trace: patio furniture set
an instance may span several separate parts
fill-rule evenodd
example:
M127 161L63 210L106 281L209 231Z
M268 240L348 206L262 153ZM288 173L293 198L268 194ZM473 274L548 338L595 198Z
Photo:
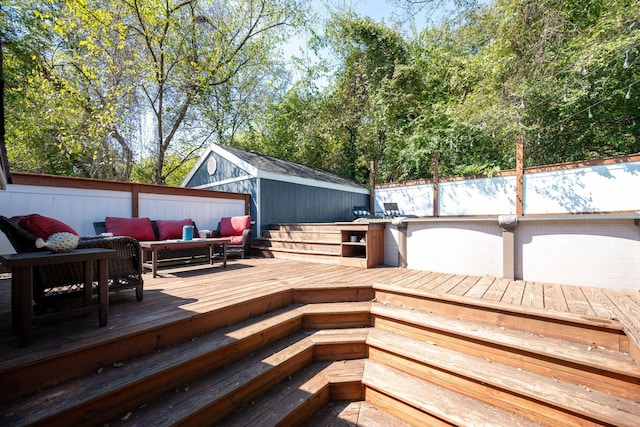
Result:
M100 327L107 324L108 292L135 288L137 301L143 301L143 274L148 268L156 278L158 266L207 261L212 265L216 255L220 255L225 267L228 251L244 257L248 250L251 218L247 216L221 219L218 229L190 241L182 240L183 225L192 226L197 234L197 229L192 220L170 221L152 221L147 218L106 218L104 222L93 223L97 235L79 238L76 249L56 253L37 245L38 239L46 239L58 233L78 234L69 226L55 219L36 214L9 218L0 215L0 230L4 233L15 250L15 254L0 255L0 263L12 270L12 319L14 332L19 332L22 346L30 344L32 323L44 323L65 316L99 310ZM98 302L93 301L96 293Z

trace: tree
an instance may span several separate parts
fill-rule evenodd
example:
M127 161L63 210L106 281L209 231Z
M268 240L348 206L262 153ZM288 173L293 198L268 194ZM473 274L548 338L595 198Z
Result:
M210 132L202 131L203 112L210 109L211 94L218 88L228 84L244 70L256 69L267 63L270 54L285 34L288 25L297 25L302 17L302 2L295 0L246 0L230 2L218 2L203 0L168 1L154 0L68 0L52 3L31 2L24 16L35 14L50 32L52 42L42 53L39 76L71 95L86 117L84 124L103 145L86 151L104 153L118 147L123 171L120 179L129 179L133 165L133 154L137 149L144 158L147 149L155 160L154 182L162 184L177 165L167 168L166 159L168 153L187 152L184 162L194 156ZM151 121L152 130L145 129Z

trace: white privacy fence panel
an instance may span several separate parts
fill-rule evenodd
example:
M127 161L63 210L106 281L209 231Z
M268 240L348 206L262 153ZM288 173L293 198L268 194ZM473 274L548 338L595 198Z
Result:
M523 214L558 214L632 211L640 211L640 162L623 162L612 164L523 174ZM514 214L516 210L516 176L500 176L495 177L450 181L443 181L438 184L438 216L482 215L497 215ZM376 206L382 207L384 202L395 202L403 214L424 217L433 216L434 184L421 184L376 188L375 193Z
M516 198L516 176L508 177L500 177L484 178L461 181L444 182L439 184L439 214L443 216L466 215L515 214Z
M16 185L10 184L5 191L0 191L0 215L7 217L36 213L55 218L67 224L73 228L81 235L85 236L95 234L92 223L96 221L103 221L106 213L112 216L131 217L131 193L105 190L93 190L70 188L23 185Z
M216 229L219 221L221 217L237 216L244 215L245 211L245 202L241 200L216 199L205 197L199 197L172 195L153 194L139 194L139 205L140 217L147 217L154 219L177 220L191 218L196 224L199 229Z
M523 209L525 214L567 213L631 211L640 209L640 162L622 163L531 174L524 175L524 200Z
M148 217L153 220L160 219L166 220L192 218L201 229L215 229L221 217L244 215L246 203L243 197L229 193L231 198L219 197L206 197L194 195L146 193L142 191L134 193L130 190L124 191L42 185L8 184L6 190L0 192L0 215L7 217L36 213L57 219L69 225L83 237L95 234L93 222L104 221L106 217L132 217L133 206L137 203L138 217ZM0 232L0 253L9 253L14 252L5 235ZM187 193L190 189L179 189Z
M377 212L382 212L384 203L397 203L399 209L402 214L422 216L429 216L433 215L433 205L434 189L432 184L423 184L419 185L407 186L388 188L375 189L375 204Z

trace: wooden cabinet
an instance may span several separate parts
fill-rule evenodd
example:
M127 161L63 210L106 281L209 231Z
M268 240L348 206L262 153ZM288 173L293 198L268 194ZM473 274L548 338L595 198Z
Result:
M337 224L341 233L341 264L344 265L368 268L383 264L384 260L384 233L385 223L351 222L342 222Z

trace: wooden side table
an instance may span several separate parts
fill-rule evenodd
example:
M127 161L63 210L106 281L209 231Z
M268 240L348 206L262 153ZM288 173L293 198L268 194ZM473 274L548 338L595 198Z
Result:
M67 253L35 252L4 255L0 255L0 263L11 269L12 275L12 318L14 330L19 329L22 346L30 345L31 341L31 323L41 323L72 315L95 311L99 311L99 321L101 327L107 325L108 315L108 258L116 257L116 251L110 249L90 248L88 249L78 249ZM39 266L70 263L79 263L83 263L84 269L83 298L84 302L83 306L60 312L34 316L33 311L33 268ZM97 261L98 269L98 304L93 303L93 261Z

